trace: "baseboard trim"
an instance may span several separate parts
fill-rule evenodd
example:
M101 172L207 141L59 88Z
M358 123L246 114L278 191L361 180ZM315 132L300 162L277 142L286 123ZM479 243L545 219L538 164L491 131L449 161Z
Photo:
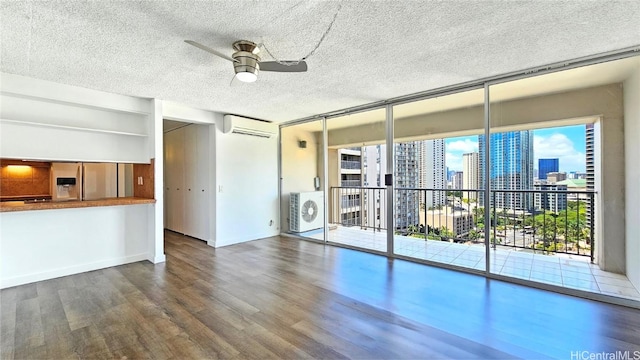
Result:
M147 253L132 255L124 257L77 265L38 273L8 278L4 278L0 279L0 289L27 284L40 281L86 272L105 268L115 266L146 260L149 258ZM162 256L164 259L164 254Z
M161 254L161 255L156 256L152 259L150 259L148 260L155 264L160 263L162 263L166 261L166 256L165 254Z

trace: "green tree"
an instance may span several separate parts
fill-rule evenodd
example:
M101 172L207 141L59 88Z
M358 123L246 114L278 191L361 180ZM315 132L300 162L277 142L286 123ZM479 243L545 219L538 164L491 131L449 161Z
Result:
M469 230L468 238L471 240L476 240L480 238L481 237L479 232L475 230L471 230L470 232Z
M439 232L441 237L446 237L444 238L450 239L455 237L455 234L446 227L442 226L444 227L441 227Z

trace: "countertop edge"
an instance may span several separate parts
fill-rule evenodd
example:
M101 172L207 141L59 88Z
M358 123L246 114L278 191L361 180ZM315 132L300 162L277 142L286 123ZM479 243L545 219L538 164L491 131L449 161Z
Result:
M21 201L16 201L0 202L0 212L15 212L26 211L47 210L64 209L113 206L135 205L142 204L152 204L157 201L154 199L127 197L122 198L113 198L96 200L74 201L48 202L35 203L25 204Z

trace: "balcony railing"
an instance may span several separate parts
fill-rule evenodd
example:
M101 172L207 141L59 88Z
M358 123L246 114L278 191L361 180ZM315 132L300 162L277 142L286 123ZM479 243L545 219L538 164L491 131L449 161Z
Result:
M587 221L588 215L594 212L595 192L588 191L540 190L491 190L490 195L489 234L492 247L506 247L526 249L548 253L561 253L594 257L594 221ZM394 198L395 204L394 223L392 227L397 234L432 240L485 244L484 191L473 189L436 189L402 188L395 190ZM332 187L330 201L330 223L352 226L379 231L386 230L387 190L381 187ZM357 221L342 222L342 214L358 206Z

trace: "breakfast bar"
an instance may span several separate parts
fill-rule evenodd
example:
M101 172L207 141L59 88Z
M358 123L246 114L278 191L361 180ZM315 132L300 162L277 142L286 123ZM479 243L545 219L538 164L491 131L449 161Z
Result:
M3 288L138 261L149 260L150 248L153 238L149 223L154 212L155 200L129 197L84 201L50 201L25 204L24 201L0 202L0 271L2 275L0 286Z
M78 201L80 200L64 201L52 201L48 200L40 201L21 200L13 201L4 201L0 202L0 212L10 212L29 211L78 208L97 207L127 205L146 204L155 203L154 199L134 197L121 197L119 198L109 198L92 200Z

